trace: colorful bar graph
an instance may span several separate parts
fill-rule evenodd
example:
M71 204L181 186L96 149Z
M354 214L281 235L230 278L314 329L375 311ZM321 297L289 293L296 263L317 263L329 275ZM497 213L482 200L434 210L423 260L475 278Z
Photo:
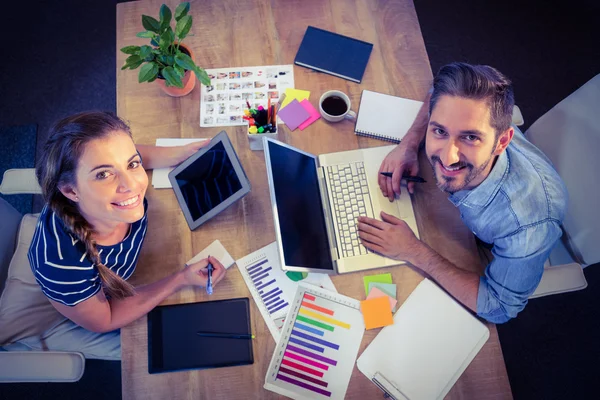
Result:
M315 376L322 377L324 373L320 371L305 366L289 360L285 358L282 361L282 365L285 365L310 374Z
M306 316L315 318L322 321L330 323L334 325L339 326L346 329L350 329L351 326L348 324L330 317L324 316L308 309L303 307L301 307L299 311L300 314L306 315Z
M301 373L287 368L285 367L280 367L279 372L281 372L300 378L309 382L314 383L321 386L326 387L328 386L328 383L310 376Z
M329 397L331 397L331 392L318 388L303 382L286 376L281 374L277 374L277 379L280 379L287 382L312 391L323 395Z
M320 336L324 336L324 331L305 325L296 321L294 324L294 327Z
M316 297L312 295L305 293L303 297L305 297L303 298L311 301L315 301L316 299Z
M284 354L286 358L287 357L298 361L304 362L304 363L320 369L327 370L329 369L329 366L306 358L288 351L287 350Z
M302 302L302 306L321 312L332 316L334 315L334 312L332 310L322 307L315 305L315 304L304 301Z
M323 356L318 354L313 353L309 351L302 349L292 345L288 344L286 350L289 350L305 356L310 357L315 359L329 364L333 366L337 365L337 361L334 360Z
M297 320L305 322L314 326L316 326L327 330L332 332L334 331L334 327L328 325L314 320L309 318L298 315Z
M322 347L311 344L304 341L296 338L295 337L291 337L290 336L289 341L297 344L312 350L319 351L317 352L323 353L325 349Z
M255 288L269 314L272 314L280 310L289 305L283 296L283 292L277 283L277 281L273 276L274 271L271 265L267 264L269 259L264 259L260 260L246 268L251 281Z
M339 349L339 345L336 344L325 340L321 339L315 337L304 333L294 329L292 331L292 335L299 337L303 339L309 340L315 343L337 350Z

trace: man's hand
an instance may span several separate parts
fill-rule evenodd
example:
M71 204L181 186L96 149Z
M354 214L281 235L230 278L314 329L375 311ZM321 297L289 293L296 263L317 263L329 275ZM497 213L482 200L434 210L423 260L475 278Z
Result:
M378 180L379 186L384 196L388 197L390 202L394 200L395 194L401 195L400 182L403 175L409 175L414 176L418 175L419 170L418 155L418 147L411 144L407 141L403 141L386 156L381 165L379 171ZM408 182L407 186L409 193L413 194L414 188L414 182ZM391 178L381 175L381 172L390 172L394 174Z
M362 216L358 218L358 224L359 236L363 245L369 249L385 256L393 259L411 262L411 259L423 244L414 234L412 230L404 221L384 212L381 212L382 221Z

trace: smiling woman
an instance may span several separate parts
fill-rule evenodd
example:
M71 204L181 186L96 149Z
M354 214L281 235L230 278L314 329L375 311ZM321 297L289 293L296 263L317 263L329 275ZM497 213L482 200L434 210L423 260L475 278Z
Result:
M179 164L210 141L198 142L184 146L164 148L149 146L136 146L133 142L130 129L126 123L112 113L88 112L62 119L51 131L36 172L46 204L40 215L29 251L29 260L36 280L54 308L70 320L69 340L45 340L50 350L69 350L80 351L95 358L118 358L120 354L119 334L114 331L144 315L165 298L184 286L206 286L209 259L205 259L157 282L135 289L126 281L134 273L147 228L147 212L148 202L144 199L149 180L144 168L167 167ZM224 277L225 270L218 260L209 258L213 267L212 280L215 285ZM92 355L86 352L86 341L96 344ZM90 336L90 331L111 333L104 336Z

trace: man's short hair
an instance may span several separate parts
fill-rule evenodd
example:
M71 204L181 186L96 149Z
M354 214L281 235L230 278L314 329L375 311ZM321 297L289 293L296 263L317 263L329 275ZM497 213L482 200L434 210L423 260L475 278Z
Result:
M484 65L472 65L465 63L456 62L444 66L440 69L433 82L433 91L430 99L429 110L430 116L440 96L446 95L478 100L485 100L490 108L490 124L496 131L496 138L510 127L512 120L512 115L514 104L514 95L511 81L499 71L492 67Z

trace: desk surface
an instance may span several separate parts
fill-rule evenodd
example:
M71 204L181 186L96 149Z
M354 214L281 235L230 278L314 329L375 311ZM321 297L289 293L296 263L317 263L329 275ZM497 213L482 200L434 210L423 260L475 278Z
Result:
M198 65L207 68L291 64L308 24L374 43L374 47L362 83L358 84L295 66L295 88L310 90L313 106L325 90L338 89L348 94L356 111L363 88L422 101L431 83L432 75L412 0L384 0L362 1L340 0L269 1L253 0L192 1L191 13L194 19L192 34L185 41L194 51ZM189 230L172 191L148 189L149 209L149 230L133 280L134 284L150 283L180 269L184 263L214 240L219 239L236 260L275 240L263 151L250 151L244 127L227 127L227 131L252 184L252 193L193 232ZM122 382L123 398L265 399L281 397L263 389L265 375L275 344L257 308L251 300L252 329L257 336L254 349L255 365L247 366L149 375L147 365L147 329L145 316L122 329ZM153 144L158 137L182 138L212 137L224 128L199 128L199 84L189 96L171 99L157 85L137 82L138 71L119 70L126 57L118 49L127 45L147 43L147 39L136 38L135 34L142 30L141 14L157 17L161 1L142 1L117 4L117 107L119 115L130 122L136 143ZM421 170L429 183L418 186L413 201L422 240L452 262L472 270L481 270L472 233L463 224L457 211L435 185L426 159L421 156ZM511 392L495 325L488 325L491 332L490 339L449 393L447 398L511 398ZM330 124L321 119L303 131L290 132L280 125L279 139L315 154L384 145L384 142L354 135L352 121ZM359 299L364 297L362 278L366 274L391 272L398 287L398 300L402 303L422 279L419 274L405 266L331 277L340 293ZM251 296L237 268L232 266L210 300L247 296ZM366 399L379 398L381 393L355 366L346 398ZM164 304L209 300L204 290L186 289L168 298ZM370 343L379 330L366 331L359 354ZM173 11L178 2L165 1Z

